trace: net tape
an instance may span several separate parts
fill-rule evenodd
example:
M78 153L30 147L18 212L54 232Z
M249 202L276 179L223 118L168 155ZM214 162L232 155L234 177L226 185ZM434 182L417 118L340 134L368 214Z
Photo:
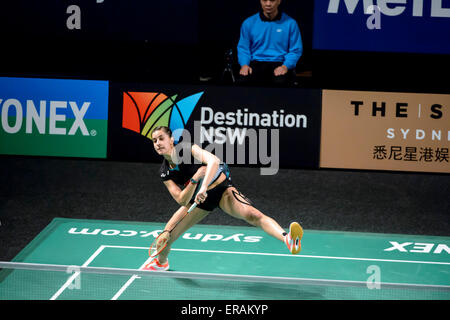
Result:
M14 262L4 262L0 261L0 268L9 269L67 272L69 270L84 273L119 275L139 276L144 277L160 277L190 279L215 280L263 283L299 285L332 286L357 287L367 287L367 281L362 281L342 280L281 277L244 275L205 273L170 271L155 271L120 268L96 267L69 265L46 264ZM446 285L413 284L407 283L392 283L380 282L381 288L390 289L417 289L446 291L450 291L450 286Z

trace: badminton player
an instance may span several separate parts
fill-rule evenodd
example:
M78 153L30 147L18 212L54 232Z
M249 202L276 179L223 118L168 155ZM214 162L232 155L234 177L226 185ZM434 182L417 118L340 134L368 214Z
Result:
M199 222L213 210L218 207L233 217L247 221L251 225L259 227L271 236L283 242L292 254L300 253L303 233L302 227L296 222L290 224L289 233L285 232L275 220L256 209L246 197L240 193L232 183L228 166L220 161L218 157L194 144L190 144L187 149L190 153L190 163L182 163L178 158L170 128L161 126L154 129L151 135L156 152L164 158L160 171L161 177L170 194L180 206L165 226L165 230L171 230L169 240L166 247L153 259L143 269L150 270L164 271L169 269L168 257L172 243L188 229ZM188 209L194 202L198 204L190 213L186 214ZM182 159L188 159L184 154Z

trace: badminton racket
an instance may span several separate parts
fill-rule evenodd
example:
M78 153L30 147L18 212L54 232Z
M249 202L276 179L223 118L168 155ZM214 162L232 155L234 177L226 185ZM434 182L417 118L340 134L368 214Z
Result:
M197 205L196 201L187 211L176 223L170 230L165 230L160 233L155 239L152 243L149 249L149 255L152 259L153 258L159 255L166 247L170 239L170 235L171 233L175 228L192 210L194 210Z

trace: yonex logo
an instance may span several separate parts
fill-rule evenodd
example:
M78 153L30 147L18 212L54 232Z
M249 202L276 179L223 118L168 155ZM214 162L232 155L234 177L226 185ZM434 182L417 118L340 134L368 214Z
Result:
M0 154L50 156L106 158L107 149L108 103L109 83L105 81L58 79L22 78L0 77Z
M391 247L384 249L384 251L412 252L415 253L430 253L439 254L443 252L450 254L450 247L446 244L425 243L409 242L405 242L401 243L394 241L389 241Z
M203 91L192 95L177 101L178 95L167 96L165 93L151 92L124 92L123 97L123 114L122 127L136 132L151 139L150 135L153 129L159 126L167 126L172 130L175 142L179 141L182 131L178 129L184 129L199 100L203 94Z
M3 102L3 99L0 99L1 116L1 125L5 133L14 134L20 131L25 121L25 130L28 134L33 133L33 127L37 128L39 134L44 134L47 132L46 127L47 117L46 113L47 107L47 101L43 100L39 101L39 112L34 100L26 100L26 108L19 100L10 98ZM92 102L84 102L80 108L75 101L49 101L49 112L48 116L49 120L49 124L48 133L52 135L75 135L79 129L82 135L86 136L90 135L83 119ZM65 110L69 107L71 109L75 120L68 131L64 125L66 122L66 114L58 114L58 110ZM10 114L15 115L13 123L8 120ZM26 111L27 116L24 122L24 111Z

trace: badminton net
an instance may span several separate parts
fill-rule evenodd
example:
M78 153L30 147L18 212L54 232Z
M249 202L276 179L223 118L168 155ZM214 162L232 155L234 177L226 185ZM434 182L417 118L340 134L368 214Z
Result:
M81 300L108 300L112 299L153 300L307 300L320 300L324 299L345 300L450 300L450 286L400 283L382 283L376 284L359 281L260 276L185 272L174 271L164 272L118 268L91 267L13 262L0 262L0 300L54 300L58 299Z

